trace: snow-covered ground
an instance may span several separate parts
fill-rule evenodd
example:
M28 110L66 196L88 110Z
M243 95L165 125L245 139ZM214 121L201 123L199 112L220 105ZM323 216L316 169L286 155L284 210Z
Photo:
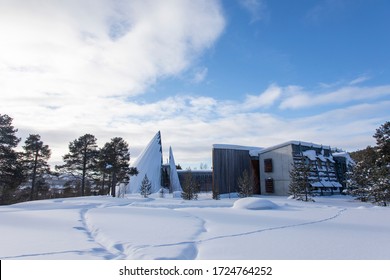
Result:
M125 198L99 197L72 198L36 201L0 207L0 259L87 259L91 260L102 259L207 259L319 259L390 259L390 208L358 202L347 196L317 197L315 202L305 203L281 197L259 197L244 199L226 198L216 201L211 199L211 194L202 194L197 201L185 201L179 198L151 196L147 199L135 194Z

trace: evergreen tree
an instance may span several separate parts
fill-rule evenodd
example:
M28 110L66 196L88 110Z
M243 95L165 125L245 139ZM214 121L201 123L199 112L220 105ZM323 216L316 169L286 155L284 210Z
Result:
M31 185L30 200L36 199L37 184L41 189L45 187L44 178L43 174L49 174L49 166L47 162L50 157L51 152L48 145L44 145L41 140L40 135L36 134L30 134L25 142L25 146L23 146L24 152L22 155L23 160L22 160L27 179L31 180Z
M294 198L298 200L309 201L313 201L312 197L312 192L311 187L309 181L310 168L309 164L305 162L305 159L302 155L302 158L292 163L292 167L290 171L290 177L289 192Z
M377 145L378 159L377 163L378 169L378 179L373 190L373 195L376 202L385 206L390 202L390 120L379 127L374 135Z
M242 174L237 180L238 187L239 191L239 197L249 197L253 195L253 184L249 175L248 171L245 169Z
M80 178L81 182L81 195L84 196L85 194L86 179L93 179L94 174L96 174L97 167L96 165L98 154L98 148L96 143L97 139L92 134L86 134L73 141L69 143L69 153L63 156L64 165L56 166L56 169L61 172L67 173L73 175L76 179Z
M122 183L127 184L130 180L129 176L138 174L137 168L130 168L129 166L130 156L129 147L126 141L120 137L116 137L111 139L111 141L105 144L101 151L100 159L106 170L110 175L110 181L109 185L111 190L111 194L114 198L116 195L115 191L117 183Z
M374 186L377 179L376 178L378 174L376 165L378 158L377 150L374 148L369 146L365 149L352 153L352 157L353 157L356 163L352 170L349 193L354 196L358 199L364 202L372 201L372 193L371 191Z
M378 147L378 152L380 156L380 164L386 165L389 166L390 162L390 120L379 127L373 137L376 139L377 149Z
M12 193L24 180L23 169L20 163L19 154L15 150L20 140L15 134L18 130L13 127L12 124L13 119L6 115L0 114L0 204L5 204L12 203Z
M141 183L140 190L140 194L145 198L147 198L151 193L152 184L151 183L148 178L146 174L145 175Z
M351 179L351 185L352 189L350 193L363 201L370 201L380 205L387 206L390 201L390 122L387 122L378 128L373 136L376 140L377 146L372 148L368 147L364 150L356 152L352 154L356 162Z
M186 200L196 200L198 197L199 190L198 186L197 186L192 174L191 169L188 169L186 175L185 173L184 181L182 185L182 190L181 197Z

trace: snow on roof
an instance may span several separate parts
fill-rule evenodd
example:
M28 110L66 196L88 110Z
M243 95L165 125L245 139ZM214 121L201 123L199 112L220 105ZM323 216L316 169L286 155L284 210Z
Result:
M313 161L316 160L317 156L316 151L314 150L306 150L308 151L304 151L302 154L308 158Z
M291 141L286 142L276 145L266 148L262 149L260 152L260 153L264 153L290 145L299 145L307 147L316 148L329 149L330 151L330 146L320 145L322 144L317 144L309 142L299 141L295 140L291 140Z
M323 162L327 162L327 160L334 162L333 158L334 157L330 156L325 157L322 153L320 154L316 154L318 153L314 150L307 150L302 152L303 156L305 156L311 160L313 161L317 159L319 159Z
M261 147L245 146L229 144L213 144L213 149L219 149L238 150L242 150L249 151L250 155L253 156L258 156L258 155L263 148Z
M213 171L211 170L213 169L185 169L183 170L182 168L181 170L177 170L178 173L185 173L189 171L192 173L203 173L207 174Z
M344 151L342 152L337 152L332 154L334 158L335 157L344 157L346 159L347 165L350 164L350 165L354 165L356 164L354 160L351 158L349 153Z

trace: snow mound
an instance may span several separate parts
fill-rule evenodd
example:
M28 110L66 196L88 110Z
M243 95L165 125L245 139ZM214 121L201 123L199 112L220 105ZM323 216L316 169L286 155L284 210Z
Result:
M238 200L234 203L233 208L237 209L258 210L264 210L277 209L279 206L269 200L264 199L260 198L250 197L246 197L248 198L243 198Z

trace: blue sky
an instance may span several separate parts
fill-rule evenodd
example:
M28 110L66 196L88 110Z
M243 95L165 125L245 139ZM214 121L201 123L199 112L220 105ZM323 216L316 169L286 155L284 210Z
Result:
M158 1L75 1L28 1L17 0L13 1L0 1L0 33L3 38L0 48L0 82L1 94L0 113L11 115L23 141L29 133L39 133L53 151L52 163L60 161L70 141L86 133L94 134L102 145L112 137L120 136L128 140L133 160L157 131L161 129L166 159L169 146L173 147L176 161L184 166L198 167L201 162L211 165L211 145L217 143L225 143L265 147L291 140L300 140L338 147L351 151L375 144L372 135L379 126L390 119L390 32L390 2L383 0L320 0L284 1L258 0L192 1L180 0Z

